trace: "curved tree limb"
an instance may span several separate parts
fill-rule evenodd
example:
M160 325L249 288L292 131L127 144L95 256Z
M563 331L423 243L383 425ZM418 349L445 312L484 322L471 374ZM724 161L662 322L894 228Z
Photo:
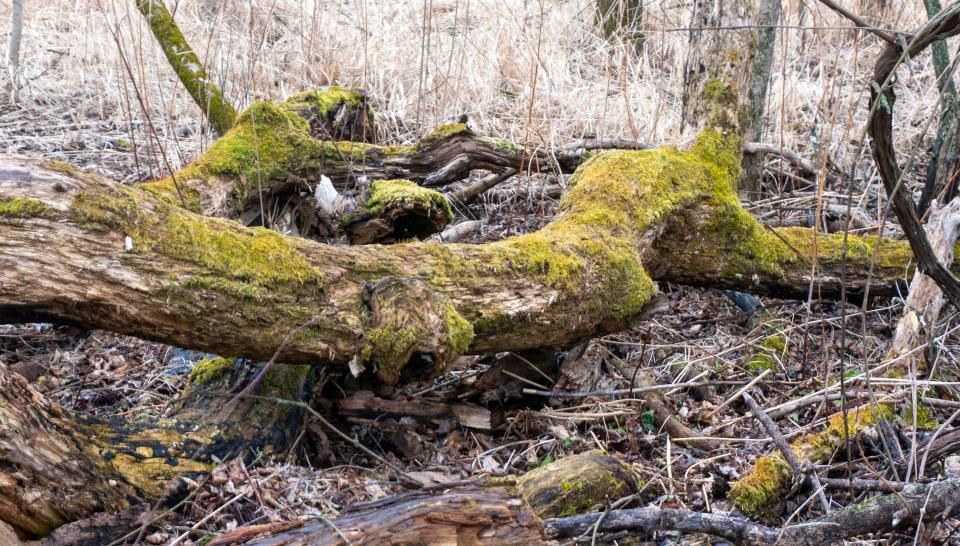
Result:
M213 82L199 58L188 43L162 0L137 0L136 6L146 20L154 36L179 79L216 132L223 135L232 125L236 114L232 106L223 96L222 92Z
M809 281L814 232L803 228L765 229L739 205L734 188L739 148L708 132L693 150L684 153L669 149L605 153L581 168L556 220L540 231L485 245L416 243L381 247L328 246L218 219L198 216L139 189L123 187L90 174L51 169L38 162L7 157L0 161L0 240L7 250L0 255L0 311L4 322L41 319L73 322L221 354L267 360L289 330L309 322L318 324L297 335L277 359L282 362L354 362L354 369L371 368L394 383L410 355L433 354L435 368L441 368L465 350L481 352L570 346L580 340L622 328L641 311L655 290L653 278L779 295L804 294ZM880 293L894 293L894 283L908 271L910 248L902 242L855 236L849 245L849 294L862 291L873 246L883 244L874 283ZM820 236L818 258L823 297L839 294L840 238ZM445 325L435 339L420 330L428 316ZM393 294L371 315L379 289ZM386 334L400 327L401 339Z
M933 278L954 305L960 308L960 283L947 268L939 263L922 226L914 204L901 185L901 174L897 164L892 133L892 118L895 99L891 80L894 72L903 57L915 57L927 47L938 41L960 33L960 2L954 2L912 34L906 44L898 42L889 43L876 62L871 90L872 111L868 121L868 132L871 138L873 156L894 212L916 256L921 271Z

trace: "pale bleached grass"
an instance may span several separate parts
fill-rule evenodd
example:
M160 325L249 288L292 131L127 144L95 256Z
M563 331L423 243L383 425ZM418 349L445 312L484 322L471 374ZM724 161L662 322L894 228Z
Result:
M621 42L602 39L594 29L593 0L387 0L231 2L220 0L181 0L174 8L180 25L230 99L241 109L255 100L281 98L303 89L332 84L360 87L369 91L389 140L407 140L452 117L466 112L479 131L547 147L583 135L626 136L654 142L688 144L693 135L680 133L680 100L692 2L648 2L645 9L647 40L639 54ZM118 174L134 169L143 177L192 159L210 140L200 132L199 112L177 82L130 0L41 0L28 5L22 52L25 84L18 110L5 106L0 113L0 139L4 150L52 153ZM764 138L813 156L821 152L845 166L861 157L869 75L881 44L819 4L788 1L785 5L769 101L769 124ZM901 150L912 153L930 140L921 133L927 117L936 114L936 90L928 57L922 57L900 71L896 137ZM909 30L926 19L920 1L892 0L883 24ZM138 149L136 165L126 151L128 143ZM10 6L3 4L0 15L5 26ZM866 11L867 7L847 0L850 9Z

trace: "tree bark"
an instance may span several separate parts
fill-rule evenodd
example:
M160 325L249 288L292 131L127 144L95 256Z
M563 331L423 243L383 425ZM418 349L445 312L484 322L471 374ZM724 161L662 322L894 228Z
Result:
M722 147L716 133L708 133L694 149L686 153L668 149L604 153L580 171L557 219L541 231L484 245L418 243L369 248L329 246L191 213L137 189L120 186L96 176L18 158L0 160L0 242L8 248L0 257L0 310L4 322L55 319L221 354L267 360L287 333L302 324L312 323L281 350L279 362L352 362L355 370L374 367L383 381L396 382L410 357L431 354L435 372L461 353L565 347L589 337L623 328L641 311L655 290L653 278L779 295L806 294L814 233L802 228L765 229L740 207L735 194L739 146ZM882 244L873 280L874 294L892 294L896 280L908 273L910 250L904 242L854 236L848 244L848 295L862 291L874 244ZM818 256L823 297L839 294L840 238L821 235Z
M151 425L128 422L114 422L85 417L46 401L19 375L0 364L0 518L26 537L43 536L63 524L102 511L119 511L140 500L163 496L167 483L176 476L204 473L215 467L215 462L260 449L267 453L283 452L290 444L299 425L300 412L292 407L249 398L241 401L223 417L218 417L229 388L247 380L256 368L243 366L229 358L198 363L189 389L170 418ZM268 376L260 393L288 399L300 399L309 368L301 366L282 366Z
M213 82L204 65L188 43L162 0L136 0L137 7L146 20L154 36L179 79L211 125L217 133L223 134L232 126L236 113L232 106L223 96L222 92Z

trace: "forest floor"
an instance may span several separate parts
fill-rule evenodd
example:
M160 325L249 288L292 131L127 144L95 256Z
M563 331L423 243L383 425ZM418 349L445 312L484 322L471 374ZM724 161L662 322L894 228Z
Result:
M740 399L725 405L736 391L770 367L758 385L763 408L773 408L883 365L892 330L903 309L899 299L874 299L866 306L819 300L793 301L762 298L760 307L745 312L720 290L661 285L669 308L626 331L596 339L562 354L463 356L452 371L430 382L376 392L377 396L408 402L456 401L490 418L479 426L395 416L370 418L338 416L338 403L357 389L351 378L327 371L314 383L316 409L379 456L374 458L309 420L289 453L247 464L227 460L207 478L195 482L196 494L178 511L154 522L140 537L146 544L197 544L238 526L299 518L330 518L352 504L384 497L403 489L389 462L422 479L440 483L469 477L519 474L562 457L596 448L620 455L647 483L634 504L732 513L725 493L759 456L777 449ZM653 12L646 52L621 64L622 49L602 44L586 29L585 2L551 2L504 14L498 2L436 2L425 60L410 52L423 35L421 15L380 4L371 21L338 4L329 18L299 12L295 1L215 17L218 32L204 32L204 2L184 3L184 29L198 43L207 42L209 55L240 104L328 83L364 86L374 101L386 141L406 141L447 118L467 111L479 132L549 145L588 134L635 136L655 142L685 143L675 94L683 40L680 7ZM0 151L61 159L128 183L150 178L163 170L161 157L176 168L210 144L195 110L163 67L135 18L115 6L97 9L50 1L27 16L25 82L18 104L0 103ZM99 417L135 420L161 416L186 383L190 368L203 354L104 332L34 324L0 326L0 361L29 378L42 394L67 407ZM875 228L882 190L874 180L857 131L863 121L863 87L877 44L825 31L787 34L776 65L770 137L810 156L830 157L850 173L864 232ZM566 180L528 173L505 183L456 218L485 220L471 241L482 242L534 230L549 222L558 202L544 188ZM632 396L599 395L560 399L524 393L524 389L582 392L631 388L637 368L662 385L702 380L702 388L665 390L667 406L689 426L724 441L709 453L670 441ZM809 225L818 204L840 203L847 188L819 188L808 176L772 161L767 167L770 193L749 203L769 224ZM912 80L903 84L897 144L920 157L907 182L916 185L929 139L919 128L932 108L929 67L919 58ZM960 381L960 320L952 310L940 319L929 347L940 381ZM818 397L777 421L788 441L821 426L824 418L840 409L840 401ZM820 507L806 490L784 497L775 523L821 515ZM884 450L868 445L852 469L860 475L895 479ZM950 519L931 531L932 543L960 542L960 520ZM923 19L922 9L892 9L886 22L906 29ZM788 22L827 26L836 21L827 14L788 12ZM835 489L826 492L834 506L848 505L872 494ZM817 468L819 474L844 478L850 466L840 457ZM905 427L904 449L923 444L932 432ZM362 59L357 52L366 25L381 26ZM710 538L664 534L659 542L707 544ZM932 418L943 424L960 405L934 406ZM468 25L486 37L469 46L457 25ZM911 534L860 540L857 544L914 541ZM535 41L537 16L554 25L548 37ZM947 401L960 400L955 386L946 385L935 395ZM434 67L427 83L417 80L423 64ZM109 21L118 21L119 42L111 42ZM123 62L138 60L131 80ZM835 229L837 218L824 215L826 229ZM776 350L762 347L771 338L783 343Z

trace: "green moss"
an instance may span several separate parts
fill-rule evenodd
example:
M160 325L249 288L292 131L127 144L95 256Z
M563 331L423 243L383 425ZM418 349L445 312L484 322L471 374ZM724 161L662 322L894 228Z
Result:
M75 165L61 160L46 160L41 163L42 167L70 176L74 176L78 174L79 170Z
M318 293L322 292L323 276L320 270L311 265L291 240L274 231L263 228L243 228L231 221L197 216L180 208L160 202L154 204L149 214L142 213L140 200L145 194L135 189L122 186L110 189L101 188L80 192L75 196L71 209L74 220L88 228L119 231L132 238L134 252L154 252L173 259L193 263L206 271L183 281L188 286L209 288L240 296L258 298L266 288L291 283L316 286Z
M331 86L326 88L306 91L292 95L285 100L289 108L307 108L319 115L325 116L339 109L343 104L350 108L358 108L363 104L364 98L363 94L359 91L338 86Z
M415 204L424 209L437 208L446 216L448 222L452 220L454 216L452 208L446 198L437 191L422 187L408 180L377 180L371 185L369 198L366 205L372 213L377 214L387 209L410 204Z
M0 217L5 218L23 218L52 217L54 212L49 206L42 201L17 197L12 197L8 198L0 198Z
M469 133L469 129L465 123L450 123L436 127L428 134L416 142L416 149L419 151L430 147L451 137L456 135Z
M405 325L398 328L393 325L386 325L372 329L366 333L363 345L357 357L358 361L364 366L371 364L377 370L384 368L391 369L405 364L412 352L420 343L420 330L414 326Z
M792 470L779 453L762 457L757 460L754 467L746 477L734 483L730 491L729 496L743 513L752 516L769 516L772 509L778 505L783 493L790 485L793 475Z
M201 213L201 199L199 191L182 182L175 183L171 177L148 182L138 185L139 188L149 193L166 202L177 206L181 206L192 212Z
M311 370L311 365L295 365L278 363L269 369L260 388L260 395L277 398L295 400L300 400L304 383Z
M489 144L496 150L508 155L519 156L523 153L523 148L515 143L508 140L483 136L480 140Z
M916 407L916 425L919 430L933 430L939 427L939 423L935 415L929 407L923 404L918 403ZM898 419L898 422L905 427L912 428L914 424L914 417L913 404L908 403L904 405L902 413Z
M312 160L322 159L337 151L330 145L329 149L323 147L324 142L310 138L308 124L302 117L276 104L264 101L256 103L239 116L235 127L213 143L204 154L177 174L177 180L206 180L212 177L222 177L235 181L237 201L242 201L269 180L284 179L292 174L300 159L308 157Z
M462 317L452 303L448 303L446 309L446 315L447 333L449 341L450 361L465 353L474 337L474 329L471 323Z
M887 403L860 407L848 412L846 422L842 413L837 413L829 419L826 428L820 432L806 435L793 442L790 447L800 464L807 462L820 463L829 460L839 448L845 444L845 432L849 431L851 439L868 427L875 425L880 420L893 418L893 407ZM729 496L740 510L749 516L769 515L768 511L789 487L794 472L778 453L759 458L749 473L732 485Z
M213 82L213 78L205 72L203 64L188 43L168 10L161 0L137 0L136 5L146 19L157 42L162 48L167 59L181 82L217 132L223 134L232 126L235 115L234 109L223 97L219 89Z
M198 385L205 385L209 384L215 380L232 373L236 368L236 359L232 358L214 357L201 359L192 368L189 375L189 379L190 383Z
M771 335L764 339L760 346L760 351L751 356L747 361L745 365L746 369L752 373L756 374L766 370L772 370L776 368L779 359L782 359L786 354L786 337L781 333Z

